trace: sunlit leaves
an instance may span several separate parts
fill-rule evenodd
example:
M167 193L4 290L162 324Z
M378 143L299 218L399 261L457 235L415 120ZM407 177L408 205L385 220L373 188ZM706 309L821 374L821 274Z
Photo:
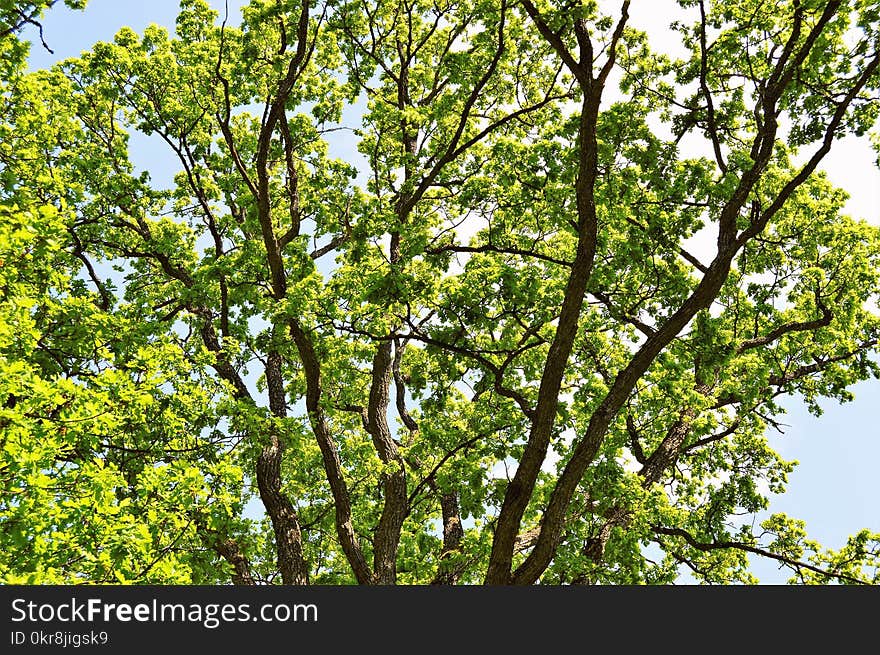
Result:
M589 53L594 70L608 54L616 19L596 3L534 3L545 32L520 2L317 2L305 21L301 2L253 0L236 25L203 0L185 0L175 25L128 29L48 71L23 72L24 44L0 37L4 63L0 129L0 517L0 576L8 582L227 582L234 564L220 545L234 542L256 582L279 581L276 529L255 502L257 466L268 444L284 450L277 492L292 500L311 582L343 584L354 581L337 514L339 479L345 482L351 532L370 561L391 478L403 469L407 491L397 553L397 582L426 584L445 572L461 583L482 582L500 509L523 454L582 235L583 85L559 52ZM877 374L878 228L842 214L845 196L818 173L798 177L806 157L844 133L865 134L877 121L876 6L866 1L824 18L828 3L743 1L712 4L703 22L698 2L680 2L689 19L676 26L690 54L681 62L651 51L647 36L627 26L616 46L617 62L595 120L596 150L590 198L597 222L594 260L551 415L550 447L520 524L513 564L529 557L559 478L634 356L720 270L719 290L672 335L623 398L564 511L563 529L542 583L672 583L684 570L701 583L751 583L750 556L779 560L803 582L876 580L877 535L860 531L838 552L819 548L794 519L775 515L756 528L752 520L785 485L794 465L775 452L764 433L778 426L780 394L800 394L817 413L821 398L848 400L852 384ZM396 459L379 454L375 438L376 390L386 393ZM138 171L145 142L169 153L162 170ZM733 223L733 250L716 249L721 218ZM376 369L376 353L388 343L395 359L390 371ZM330 447L340 469L327 468Z

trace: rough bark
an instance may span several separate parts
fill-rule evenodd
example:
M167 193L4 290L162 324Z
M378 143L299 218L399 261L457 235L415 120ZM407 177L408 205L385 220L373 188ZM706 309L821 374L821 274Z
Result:
M282 491L281 466L283 459L284 447L274 426L269 429L268 442L263 448L257 460L256 472L259 494L272 524L275 537L279 571L285 584L308 584L308 569L302 549L302 538L298 515L289 497ZM281 356L275 351L270 351L267 360L265 372L271 413L276 418L283 419L287 414L284 385L281 370Z
M306 399L306 407L312 428L321 451L324 468L334 501L336 530L343 550L359 584L371 584L375 579L366 561L353 526L350 497L342 465L334 438L321 403L322 388L320 363L316 355L312 342L297 321L290 321L290 332L297 348L303 365L307 384Z
M384 505L375 533L373 545L375 581L379 584L394 584L396 580L396 558L402 526L407 514L407 486L405 469L389 427L387 417L390 400L390 386L392 375L392 341L386 341L379 346L373 361L373 371L367 415L368 427L375 448L384 465L389 468L382 475L382 488L384 496Z
M578 137L578 154L579 168L576 183L576 203L578 215L578 244L568 281L555 335L548 352L528 440L514 476L508 486L496 524L491 555L486 577L486 584L505 584L511 582L510 573L516 541L523 515L530 500L542 465L546 457L555 421L560 388L577 332L579 320L596 253L597 223L595 199L595 185L598 175L597 165L598 153L596 127L604 84L615 58L614 51L628 17L628 2L624 2L621 18L615 30L607 63L594 79L593 72L592 46L585 29L576 29L581 50L578 62L557 38L550 40L580 83L583 94ZM542 32L551 34L532 4L526 1L524 5Z
M458 582L463 572L463 566L454 564L451 560L452 556L460 551L464 532L461 520L457 494L453 493L440 494L440 500L443 528L443 544L437 573L432 583L436 585L452 585Z

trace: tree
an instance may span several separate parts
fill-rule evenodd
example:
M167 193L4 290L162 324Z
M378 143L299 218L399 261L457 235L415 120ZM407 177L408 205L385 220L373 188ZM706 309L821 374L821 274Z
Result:
M651 50L647 37L627 23L639 4L538 1L252 0L234 27L203 0L182 0L174 37L160 26L128 31L53 69L24 73L21 58L4 75L0 244L0 437L3 441L0 572L6 581L454 584L671 583L684 567L700 582L751 582L749 556L772 557L803 583L877 583L880 535L863 530L835 553L808 539L801 521L777 514L758 525L743 519L765 508L792 468L765 439L785 395L848 400L850 385L878 374L880 231L841 213L845 198L816 168L842 134L868 134L880 109L880 8L868 0L679 1L689 20L674 25L690 55L681 61ZM170 189L157 185L129 159L130 135L161 139L180 167ZM360 151L346 162L332 156L328 141L340 132ZM16 24L4 17L3 42L21 50ZM712 253L688 250L697 233L713 235ZM17 12L35 22L46 1ZM706 156L686 156L684 144L702 146ZM255 497L262 512L245 511Z

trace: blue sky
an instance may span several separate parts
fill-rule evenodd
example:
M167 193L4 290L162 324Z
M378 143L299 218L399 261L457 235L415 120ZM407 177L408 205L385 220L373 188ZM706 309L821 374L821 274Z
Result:
M806 521L808 534L826 547L838 548L844 544L847 536L864 527L880 532L880 477L876 473L880 458L880 381L869 381L853 387L856 399L842 406L834 402L823 402L824 414L819 417L812 417L797 399L788 399L783 403L790 412L780 420L788 426L783 437L772 432L769 437L784 458L798 460L800 464L791 475L787 494L771 499L771 511L783 512ZM49 66L59 59L77 55L97 41L110 39L121 26L128 26L139 32L151 21L172 28L177 8L177 0L90 0L86 12L72 12L62 7L51 10L44 21L44 38L55 54L47 53L37 42L32 47L31 68ZM824 167L832 181L848 190L852 196L847 211L880 225L880 175L875 164L876 155L865 142L848 137L836 145ZM167 183L175 171L158 143L141 138L137 143L137 164L148 169L156 182ZM639 3L632 19L651 34L651 26L668 24L673 8L668 0ZM754 571L764 583L783 583L787 576L780 575L774 563L756 561ZM339 156L360 157L341 134L334 144ZM243 0L228 0L231 22L235 22ZM658 33L651 38L662 47L669 34ZM214 0L211 4L222 9L223 0Z

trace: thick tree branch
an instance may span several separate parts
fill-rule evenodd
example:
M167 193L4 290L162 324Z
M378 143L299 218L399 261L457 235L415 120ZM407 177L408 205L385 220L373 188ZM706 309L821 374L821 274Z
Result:
M380 344L373 360L369 401L367 412L369 431L375 448L381 460L390 470L382 474L384 498L383 510L373 540L375 581L379 584L394 584L396 580L396 558L402 526L407 514L407 485L405 469L395 441L392 436L387 419L390 398L389 394L393 362L393 342L389 340Z
M604 80L594 83L589 73L589 85L581 81L583 94L578 133L578 173L575 184L577 214L578 244L567 284L555 335L549 349L540 383L537 402L527 442L513 478L508 485L495 527L492 550L486 577L486 584L506 584L511 582L511 569L516 539L524 512L530 500L549 445L556 416L560 388L577 332L579 319L596 254L598 226L595 197L595 187L598 176L598 145L596 131ZM622 15L615 32L619 39L627 19L628 1L623 4ZM609 61L613 61L615 54L613 50L609 55ZM531 3L523 2L528 12Z
M588 87L592 80L589 68L585 69L574 57L566 46L559 33L553 31L544 20L539 11L530 0L521 0L521 3L543 38L549 43L583 88ZM587 62L587 66L591 66L592 62Z
M308 568L304 558L301 531L298 514L288 496L282 491L281 468L284 452L284 445L273 425L257 460L256 471L257 483L261 499L271 520L275 537L279 568L284 584L308 584ZM277 350L270 349L266 360L265 373L271 414L281 420L287 416L286 393L281 369L282 359Z
M819 302L819 308L822 313L822 317L811 321L801 322L794 322L782 325L772 330L766 335L747 340L741 343L737 349L737 354L741 354L748 350L765 346L788 334L803 331L813 331L826 326L830 325L833 317L832 311Z
M296 320L290 322L289 329L302 361L307 384L306 399L306 407L315 437L321 450L325 473L334 499L336 527L341 546L351 566L357 580L361 584L370 584L375 580L361 549L352 521L351 501L337 447L321 402L322 386L321 367L310 338Z
M828 150L848 106L872 76L878 64L879 57L875 57L839 106L827 128L824 145L803 169L782 190L767 210L737 237L736 232L736 219L772 155L776 129L775 121L769 122L755 138L758 156L751 168L744 172L735 190L721 212L719 223L718 254L695 290L679 309L644 343L628 365L618 375L613 386L592 416L584 436L577 444L550 497L541 525L541 535L535 548L513 576L514 582L530 584L537 579L549 563L557 547L564 521L564 515L583 473L598 451L611 422L639 380L657 356L697 313L711 304L727 278L733 256L750 239L760 232L769 220L808 177Z

